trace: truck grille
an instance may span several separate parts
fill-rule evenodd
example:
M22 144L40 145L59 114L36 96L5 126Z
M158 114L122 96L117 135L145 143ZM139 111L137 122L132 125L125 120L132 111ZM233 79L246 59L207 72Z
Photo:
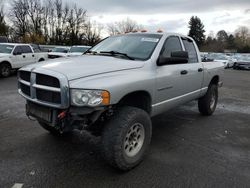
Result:
M67 88L68 88L66 84L67 82L66 78L62 79L64 80L60 80L64 76L60 75L59 78L58 78L52 75L50 75L34 72L25 71L21 70L23 71L19 71L18 76L19 93L25 97L27 99L33 102L34 102L45 105L58 108L63 108L67 107L68 103L68 92Z
M60 104L61 102L61 97L60 93L53 92L40 89L37 89L36 91L37 99L39 100L48 102L53 103Z
M30 80L31 72L24 71L20 71L20 78L25 81L30 82Z
M23 93L28 96L30 96L30 87L24 84L20 83L20 88Z
M36 74L36 83L40 85L44 85L46 86L60 88L60 83L58 79L54 77L42 74Z

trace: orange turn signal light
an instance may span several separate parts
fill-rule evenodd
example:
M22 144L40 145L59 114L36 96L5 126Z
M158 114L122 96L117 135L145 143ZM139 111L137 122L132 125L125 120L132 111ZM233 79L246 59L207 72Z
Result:
M102 101L102 105L109 105L110 103L110 95L108 91L102 91L101 95L103 100Z

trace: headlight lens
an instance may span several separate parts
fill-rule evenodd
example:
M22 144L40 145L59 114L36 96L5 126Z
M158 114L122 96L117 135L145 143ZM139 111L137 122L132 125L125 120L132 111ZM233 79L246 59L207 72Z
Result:
M109 105L110 96L108 91L100 90L85 90L75 89L71 89L71 104L75 106L89 106L93 107L103 105Z

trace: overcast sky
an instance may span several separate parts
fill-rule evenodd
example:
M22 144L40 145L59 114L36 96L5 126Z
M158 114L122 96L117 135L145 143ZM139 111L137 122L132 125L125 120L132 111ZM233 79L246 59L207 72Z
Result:
M145 26L145 28L151 31L155 31L160 28L167 32L178 32L186 35L188 31L187 25L190 18L193 15L200 17L205 26L206 34L208 34L212 31L216 32L222 29L226 30L228 32L234 32L236 28L243 25L250 26L250 0L208 0L204 1L200 0L125 0L121 1L117 0L72 0L74 1L88 11L88 14L91 18L99 23L105 24L110 22L119 21L128 17Z

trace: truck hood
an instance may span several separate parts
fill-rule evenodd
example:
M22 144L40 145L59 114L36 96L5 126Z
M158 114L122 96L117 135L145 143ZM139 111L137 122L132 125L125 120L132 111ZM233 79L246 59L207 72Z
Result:
M73 57L67 57L62 59L58 59L47 61L45 64L44 62L38 63L24 67L24 69L29 70L29 71L34 70L34 71L38 70L39 72L45 69L61 73L68 77L68 81L73 80L90 76L118 71L133 69L139 68L143 66L145 62L141 61L138 61L122 59L108 56L104 56L84 55L85 56Z

